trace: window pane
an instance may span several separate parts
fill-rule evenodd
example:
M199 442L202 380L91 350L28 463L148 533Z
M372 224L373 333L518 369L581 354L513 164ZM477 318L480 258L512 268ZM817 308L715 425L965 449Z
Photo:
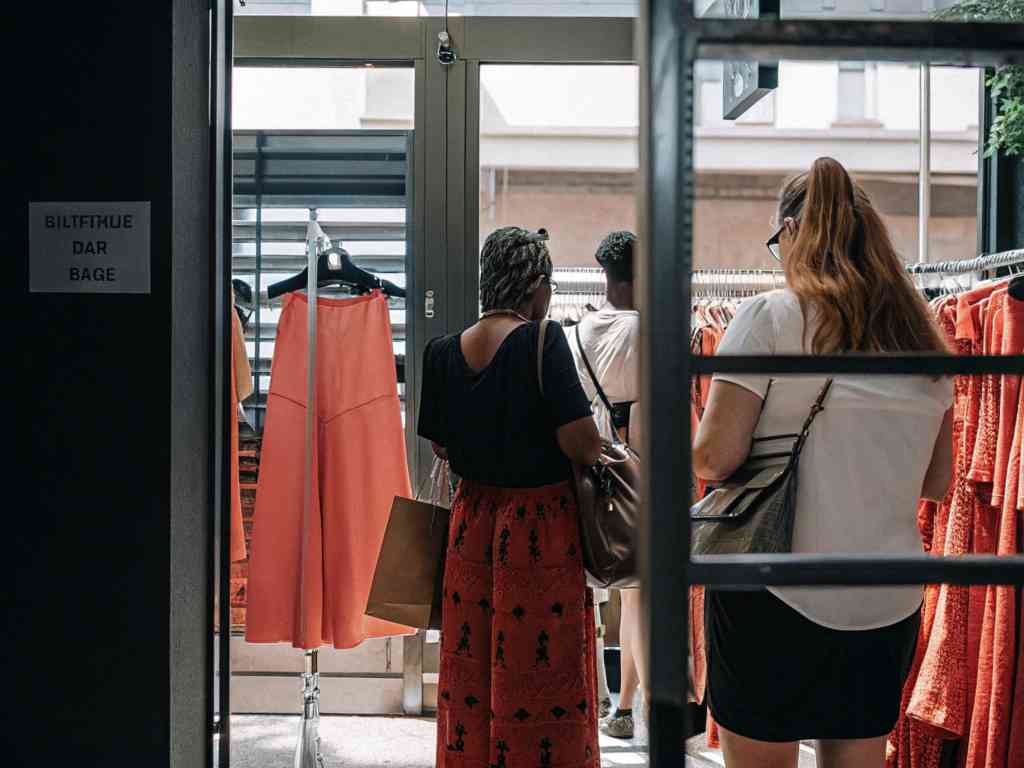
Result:
M868 193L883 215L899 254L908 262L917 261L919 252L920 74L919 66L878 62L779 62L777 86L737 120L724 119L723 63L703 60L695 69L695 160L697 175L694 256L697 267L737 268L774 266L763 242L770 234L780 188L788 177L807 170L818 156L829 156L839 160ZM933 67L931 71L931 206L928 261L972 258L977 254L976 222L979 73L976 69Z
M638 72L635 66L481 66L480 175L480 243L497 227L512 225L547 229L552 237L549 244L555 265L595 267L594 253L602 237L616 229L636 230L637 218L635 188L638 164Z
M1024 20L1024 11L1009 2L977 3L952 0L781 0L780 14L783 19L814 19L876 21L890 20L993 21L1007 22ZM755 0L699 0L695 5L699 15L740 18L756 16L759 3Z
M243 15L398 16L442 16L446 11L453 16L574 17L637 17L639 8L638 0L514 0L447 0L384 0L246 0L244 7L236 1L236 14Z
M414 117L414 70L407 68L387 68L366 66L357 68L255 67L238 67L234 69L233 94L233 112L234 128L242 130L265 130L412 129Z

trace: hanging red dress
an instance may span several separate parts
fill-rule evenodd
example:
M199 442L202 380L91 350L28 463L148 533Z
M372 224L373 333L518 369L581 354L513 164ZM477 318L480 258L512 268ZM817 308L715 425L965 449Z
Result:
M969 691L973 687L967 665L970 644L969 631L970 588L957 585L940 585L933 627L907 713L945 738L958 738L966 734L969 724ZM971 550L972 530L976 515L976 492L968 474L977 436L981 402L981 389L976 377L958 377L953 419L960 422L959 441L955 451L954 488L943 555L951 556L969 554ZM996 286L984 286L957 297L956 334L959 354L979 354L983 343L979 303L991 294Z

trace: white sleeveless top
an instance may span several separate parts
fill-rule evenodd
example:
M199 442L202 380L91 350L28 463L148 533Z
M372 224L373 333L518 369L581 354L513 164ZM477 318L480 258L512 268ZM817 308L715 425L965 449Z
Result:
M922 546L915 515L922 485L944 415L953 402L953 380L911 376L836 376L823 410L814 422L800 461L793 552L820 554L922 554ZM866 630L894 624L913 614L922 601L921 587L873 587L772 587L770 591L813 622L839 630ZM718 354L760 355L803 354L803 316L798 299L788 290L770 292L744 301L717 349ZM774 378L754 436L798 432L826 378L819 376L782 376ZM768 376L720 374L714 380L732 382L764 398L770 381Z

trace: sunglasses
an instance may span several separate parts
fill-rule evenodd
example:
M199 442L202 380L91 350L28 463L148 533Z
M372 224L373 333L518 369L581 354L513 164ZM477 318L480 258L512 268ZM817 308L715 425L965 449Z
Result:
M777 227L777 228L771 236L766 242L766 246L774 259L781 263L782 259L780 244L780 239L782 234L786 228L785 221Z

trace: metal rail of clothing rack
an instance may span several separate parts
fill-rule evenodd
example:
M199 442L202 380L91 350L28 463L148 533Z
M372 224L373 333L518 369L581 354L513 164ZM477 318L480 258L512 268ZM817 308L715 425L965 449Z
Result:
M982 254L972 259L953 261L909 264L907 268L911 274L931 274L958 275L993 271L999 269L1018 265L1024 263L1024 249L1015 249L993 254Z
M785 282L784 273L781 269L751 268L700 268L691 272L691 288L695 297L702 295L702 291L712 288L734 289L739 295L745 290L756 288L769 289L783 287ZM983 254L970 259L923 263L907 263L906 268L911 275L952 275L981 274L1024 264L1024 249L1012 249L994 254ZM555 268L553 276L559 287L557 296L561 294L576 295L603 295L606 285L603 270L598 267Z

